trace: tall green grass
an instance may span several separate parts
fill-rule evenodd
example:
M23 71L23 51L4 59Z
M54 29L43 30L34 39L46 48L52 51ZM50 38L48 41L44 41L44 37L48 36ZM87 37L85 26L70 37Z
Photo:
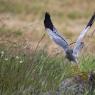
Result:
M19 55L12 57L14 56L10 56L6 53L2 51L1 50L0 67L0 91L1 95L31 95L32 92L35 95L39 95L39 93L44 92L51 90L55 90L60 82L62 77L61 75L64 70L60 64L62 64L61 61L63 59L59 60L58 60L54 58L47 57L47 54L42 51L38 51L40 52L35 55L34 53L31 57L26 56L22 54L23 55Z
M95 64L94 59L95 61L95 58L90 56L82 57L79 64L80 68L77 67L77 65L74 65L68 62L62 57L61 56L57 57L52 57L48 55L46 51L42 50L40 50L31 54L32 55L24 54L23 52L21 53L16 54L18 55L13 54L11 55L9 51L6 51L2 49L0 51L0 95L42 95L42 93L50 91L52 92L52 95L55 95L56 91L58 88L62 80L66 79L68 77L74 76L81 73L82 72L87 72L88 74L90 67L90 70L94 70Z

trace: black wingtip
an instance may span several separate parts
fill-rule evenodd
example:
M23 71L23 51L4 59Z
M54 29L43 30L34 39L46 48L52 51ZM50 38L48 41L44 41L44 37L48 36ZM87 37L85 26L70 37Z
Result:
M90 26L91 27L94 22L95 18L95 11L87 25L87 27Z
M48 12L46 12L45 15L44 24L45 28L48 28L52 30L53 32L53 26L50 16Z
M45 14L45 19L46 17L50 18L50 15L47 11Z

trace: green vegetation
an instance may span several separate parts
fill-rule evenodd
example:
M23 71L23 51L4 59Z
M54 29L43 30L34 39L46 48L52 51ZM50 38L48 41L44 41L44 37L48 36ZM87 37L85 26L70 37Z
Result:
M72 12L68 14L68 18L73 19L81 18L82 14L74 12Z
M15 1L11 0L0 0L0 13L6 13L19 14L24 14L22 15L26 14L24 15L31 14L31 12L35 14L33 15L37 15L38 13L43 11L45 4L44 6L44 2L42 3L40 2L39 4L39 1L32 0L28 1L30 0L27 1L23 0L25 1L21 0L13 0Z
M18 5L11 3L13 2L11 2L7 0L8 1L2 0L0 0L0 12L11 12L16 13L14 12L18 13L16 12L20 13L22 11L22 7L21 6L17 4Z
M79 59L79 64L72 64L68 61L62 56L50 56L48 53L48 43L50 44L49 40L48 42L48 37L41 42L42 47L38 47L37 51L30 49L35 47L37 44L41 37L44 32L43 19L44 21L44 14L46 11L50 13L55 26L58 30L63 32L62 34L67 38L74 41L77 35L82 29L82 28L87 22L95 10L95 0L62 0L11 0L0 0L0 95L45 95L42 93L51 92L53 93L50 95L55 95L56 91L58 90L59 86L63 80L74 77L78 75L82 75L85 81L86 79L87 81L87 76L90 71L95 71L95 55L90 54L86 54L82 55ZM94 51L95 46L92 44L87 47L87 48L91 48L91 52ZM89 42L93 43L95 42L94 38ZM44 50L43 48L45 43L46 47Z
M90 68L90 70L93 69L95 66L95 57L90 57L86 56L86 58L82 58L80 61L81 64L79 64L80 69L76 66L78 65L74 65L68 62L69 63L65 63L66 60L64 58L60 57L52 57L48 56L48 54L43 50L38 51L30 55L21 53L20 52L16 55L13 55L8 52L10 51L6 51L2 49L1 48L0 55L0 94L3 95L39 95L43 95L40 93L51 91L54 93L51 95L55 95L55 93L58 88L58 87L62 80L68 77L74 76L81 73L82 72L88 73ZM85 68L88 67L89 67L89 69ZM85 65L84 63L85 60Z
M22 31L18 29L18 30L13 29L9 29L5 27L1 27L0 30L0 36L3 37L3 36L7 38L14 37L15 37L15 38L20 36L21 38L22 32Z
M95 69L95 56L93 55L94 56L89 55L87 56L82 56L81 60L83 60L79 62L82 63L80 65L80 69L85 72L87 72L94 71Z
M26 0L28 1L24 0L25 1L21 0L0 0L0 13L11 13L16 15L20 15L21 14L25 16L25 15L27 16L31 14L31 16L34 16L31 18L37 17L42 18L42 14L47 11L51 11L49 12L55 15L55 18L57 15L58 19L60 15L62 17L64 16L69 18L73 20L73 19L84 18L88 18L90 16L91 12L95 11L94 10L94 6L93 8L94 2L94 0L91 1L93 2L91 2L84 0L77 0L75 3L73 0L69 1L65 0L62 2L59 0L60 1L55 0L57 1L54 0L50 1L52 0L47 1L43 0L41 2L38 0ZM88 6L84 6L84 4L86 5ZM75 7L78 6L77 8ZM52 6L53 4L53 8ZM52 11L51 9L52 7Z

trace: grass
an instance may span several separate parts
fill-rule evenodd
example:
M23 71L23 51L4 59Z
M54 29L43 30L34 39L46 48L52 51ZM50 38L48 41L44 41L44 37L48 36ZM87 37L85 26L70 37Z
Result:
M8 20L7 16L9 16L9 18L13 18L10 20L15 22L13 23L17 25L16 20L20 20L23 21L23 20L27 22L28 21L32 23L33 23L33 27L31 24L32 29L28 31L34 32L34 34L32 34L34 37L30 37L32 38L36 38L35 37L35 34L39 34L38 35L42 33L44 29L43 22L44 18L44 14L47 10L51 15L51 17L57 29L65 33L63 28L64 26L66 30L68 30L66 34L68 35L65 35L69 38L74 38L72 34L74 34L69 32L72 31L75 33L81 31L81 27L79 31L74 30L77 28L71 28L73 27L82 26L87 23L88 19L90 18L93 13L94 9L94 0L91 2L84 0L78 0L75 2L72 0L65 0L61 2L60 0L59 1L51 0L47 1L43 0L41 2L38 0L6 0L0 0L0 16L1 18L3 13L4 19L2 21L6 22L6 17ZM30 23L27 23L27 29L30 29L28 25ZM17 19L14 19L14 15L15 17ZM18 35L22 33L17 33ZM21 27L23 27L22 24ZM5 26L8 27L10 26ZM52 6L53 4L53 8ZM84 3L81 3L82 2ZM26 33L26 30L25 31Z
M81 18L81 15L83 15L78 12L74 12L74 11L70 13L66 16L69 18L73 20L74 19Z
M32 11L33 14L31 15L35 14L33 15L38 15L39 13L43 11L43 7L45 6L43 2L41 3L39 3L39 1L30 0L29 2L29 0L27 1L23 0L25 1L20 0L16 0L18 1L14 0L15 1L10 0L0 0L0 13L9 13L17 15L22 14L24 15L31 14Z
M15 14L25 12L25 11L27 7L27 5L19 3L20 2L14 2L10 0L0 0L0 12L3 13L7 13L7 12Z
M22 31L18 29L19 30L13 29L9 29L5 27L0 27L0 36L3 37L3 36L7 38L9 37L9 38L13 36L14 38L15 36L15 38L20 36L21 38L22 32Z
M80 69L85 72L87 72L94 71L95 69L95 58L94 60L95 57L93 56L88 55L88 56L85 57L84 55L81 59L83 61L79 62L82 63L80 65Z
M94 4L93 5L94 1L94 0L91 1L93 2L89 2L84 0L77 0L75 3L73 0L69 1L65 0L62 2L59 0L60 1L51 0L53 1L49 0L49 1L42 0L42 2L41 2L38 0L26 0L28 1L24 0L25 1L21 0L0 0L0 13L11 13L16 15L21 14L25 15L23 16L27 15L30 15L30 13L32 17L37 17L41 18L42 17L41 13L42 14L47 11L48 11L53 14L55 15L56 13L57 17L61 16L62 17L64 15L69 18L73 20L74 19L80 18L82 14L84 15L88 13L88 15L87 17L86 16L83 16L84 19L85 17L87 18L89 15L90 17L91 12L95 11L94 10L94 6L93 8ZM89 9L89 5L91 6ZM53 8L52 6L53 4ZM52 7L52 11L51 9ZM81 3L82 2L84 3ZM71 7L73 8L70 8Z
M52 92L52 95L55 95L56 91L63 80L79 74L85 74L87 75L90 71L95 70L95 55L84 55L78 59L80 63L79 66L72 64L71 63L66 61L66 59L62 56L49 56L47 52L44 49L38 50L35 52L28 50L23 49L23 43L26 44L24 41L30 37L29 41L29 43L31 39L31 42L38 39L41 32L44 32L44 28L43 24L44 14L47 10L51 15L55 26L56 25L59 29L57 29L61 31L65 30L64 35L66 35L66 37L71 39L75 37L72 35L76 33L76 32L74 28L72 28L72 24L75 28L75 24L77 26L85 22L87 22L94 10L94 4L95 0L90 1L88 0L75 0L77 1L69 0L63 0L65 1L57 0L47 0L49 1L43 0L0 0L0 19L5 22L8 20L10 21L10 17L16 22L16 19L22 21L23 20L27 22L27 21L34 23L31 26L33 30L28 30L30 31L26 33L25 37L20 37L23 35L23 31L20 30L15 28L16 29L10 29L7 25L6 27L2 27L2 22L0 25L0 77L0 95L41 95L44 93L48 92ZM68 31L72 29L73 33ZM16 39L17 43L14 44L14 43ZM2 14L4 18L2 20ZM14 14L16 18L15 20L14 18ZM10 42L13 41L12 45ZM27 23L27 27L29 24ZM11 41L7 42L7 40L9 41L10 40ZM5 43L2 41L6 41Z
M39 92L55 89L59 81L58 79L62 76L58 76L56 75L61 73L61 69L59 68L60 66L58 63L60 62L53 59L50 63L47 59L47 57L45 53L42 54L42 51L38 54L29 59L28 57L24 55L25 56L21 55L21 56L18 55L14 57L10 56L10 58L5 52L1 51L0 70L0 89L1 95L16 95L14 94L26 95L26 94L31 95L32 92L34 95L38 95L38 93L41 93ZM53 71L54 67L57 68L58 66L58 69L54 70ZM22 93L27 93L25 94L24 94ZM53 81L51 80L54 79ZM53 77L52 75L53 73ZM55 82L56 80L56 84ZM45 61L46 60L48 61ZM55 73L56 72L58 73Z
M62 57L61 56L57 57L52 57L48 56L48 54L43 50L38 51L30 55L22 53L19 52L16 56L15 54L10 54L10 52L2 49L0 51L0 95L42 95L41 93L45 92L52 91L53 94L51 95L55 95L55 92L60 84L62 80L68 77L74 76L81 73L82 72L84 72L88 73L90 68L90 70L94 70L95 65L94 63L95 57L90 57L86 56L86 58L81 58L80 63L80 69L75 66L71 66L74 65L68 62L65 65L65 59ZM85 65L84 63L85 61Z
M0 12L11 12L16 13L14 12L19 13L22 11L22 7L19 6L21 5L16 4L18 5L11 3L13 2L2 0L0 0Z

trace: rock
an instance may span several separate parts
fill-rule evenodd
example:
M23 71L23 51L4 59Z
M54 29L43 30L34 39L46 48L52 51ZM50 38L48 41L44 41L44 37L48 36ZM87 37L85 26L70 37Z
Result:
M91 72L90 73L86 74L88 73L83 73L79 75L74 76L63 80L60 84L57 91L55 92L49 91L45 93L41 94L42 95L95 95L95 91L94 93L95 87L95 73Z
M84 75L78 75L74 77L65 79L66 80L63 80L59 87L58 94L56 95L85 95L83 94L90 95L95 95L95 93L93 93L95 88L95 82L94 84L95 80L95 74L92 74L92 72L89 76L89 74L86 76L87 78L84 77Z

